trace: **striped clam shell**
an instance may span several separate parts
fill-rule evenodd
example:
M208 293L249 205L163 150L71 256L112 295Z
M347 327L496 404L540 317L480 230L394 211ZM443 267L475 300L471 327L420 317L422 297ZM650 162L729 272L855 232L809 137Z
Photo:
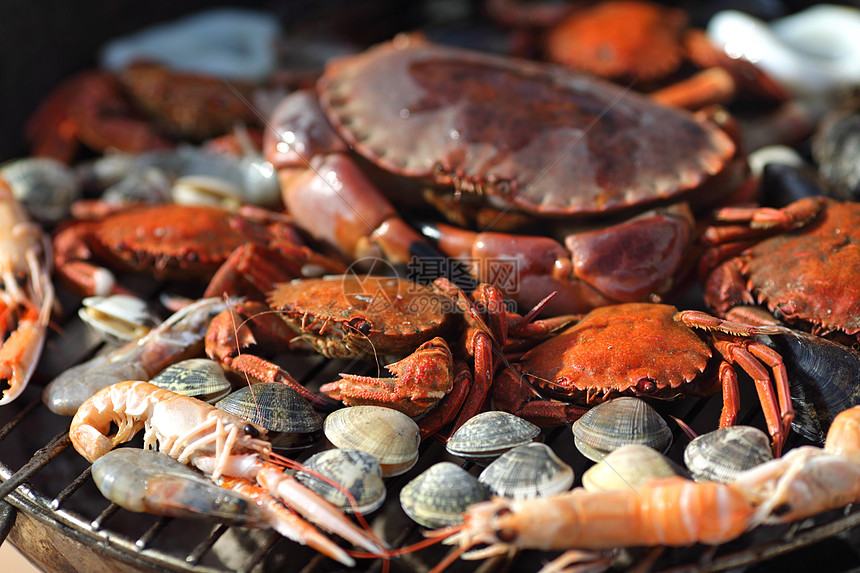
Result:
M684 461L696 481L716 481L726 483L733 481L739 473L772 459L773 455L769 437L761 430L752 426L737 425L712 431L701 435L692 440L684 450Z
M386 498L386 487L382 477L382 471L378 462L373 456L360 450L335 448L314 454L303 464L307 469L325 476L347 490L353 496L356 506L354 507L345 492L311 473L303 471L296 472L295 477L305 485L315 491L345 512L367 514L379 508Z
M635 397L619 397L597 405L573 423L572 427L575 445L584 456L594 461L600 461L606 454L626 444L641 444L651 447L660 452L667 451L672 441L672 433L664 419L645 401Z
M491 494L516 499L525 499L557 494L570 489L575 478L573 468L562 460L546 445L542 443L533 442L509 450L493 461L480 473L478 480L486 486Z
M427 469L404 486L400 494L401 505L405 513L416 522L428 528L437 528L460 524L463 520L462 514L469 505L489 499L487 490L475 477L456 464L449 462L439 462Z
M540 428L532 423L507 412L497 411L488 411L476 415L463 424L449 439L446 445L447 451L453 455L485 465L512 448L530 443L540 435Z

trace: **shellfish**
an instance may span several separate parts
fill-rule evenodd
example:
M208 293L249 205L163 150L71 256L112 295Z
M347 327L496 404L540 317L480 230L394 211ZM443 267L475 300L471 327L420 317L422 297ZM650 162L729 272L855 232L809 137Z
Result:
M635 397L620 397L600 404L591 409L572 424L575 446L584 456L594 461L599 461L607 454L617 448L627 444L642 444L653 448L662 453L668 449L672 441L672 433L664 419L645 401Z
M476 478L459 466L450 462L438 462L420 474L404 486L400 494L401 506L408 516L421 525L432 528L443 527L463 523L462 513L472 504L489 499L487 490Z
M324 432L327 439L336 447L357 449L368 453L376 458L380 465L383 477L390 477L404 473L413 467L418 459L418 448L420 441L419 428L413 420L399 411L380 406L360 405L337 410L328 415L324 422Z
M730 483L742 472L772 459L773 455L769 443L769 438L764 432L755 427L738 425L719 429L700 435L691 441L684 450L684 461L696 482L706 480Z
M499 411L487 411L479 414L466 421L449 439L446 445L447 451L453 455L467 459L479 464L485 465L512 448L532 442L541 432L539 427L510 413Z
M320 474L338 484L352 495L355 502L355 506L342 490L312 474L304 471L297 472L295 477L306 486L312 489L345 512L367 514L373 512L384 503L386 496L386 487L383 481L381 468L375 457L362 450L336 448L315 454L303 463L307 469Z
M557 494L570 489L575 477L573 467L561 460L546 444L535 442L510 449L488 465L478 476L478 481L485 485L491 494L516 499L532 498Z

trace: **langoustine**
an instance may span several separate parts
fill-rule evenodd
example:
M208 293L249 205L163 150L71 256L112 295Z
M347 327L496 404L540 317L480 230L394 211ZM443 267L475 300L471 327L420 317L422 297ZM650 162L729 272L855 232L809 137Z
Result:
M784 456L764 463L743 472L732 483L696 482L680 477L653 480L636 489L588 492L578 488L556 496L518 501L498 498L471 506L464 514L465 523L460 526L439 530L430 536L451 535L444 542L459 545L464 558L480 558L504 553L511 549L576 550L601 550L633 546L682 546L700 543L715 545L730 541L748 530L765 523L788 523L860 500L860 405L840 412L833 421L823 448L804 446L793 449ZM465 552L478 545L487 545L482 549Z
M341 511L290 476L285 475L282 467L273 462L277 457L271 453L271 445L265 438L266 430L260 426L218 409L205 402L169 391L144 381L125 381L103 388L83 403L72 420L69 432L73 447L89 461L93 462L121 443L127 442L142 429L145 448L157 448L180 462L197 466L216 480L222 477L244 478L263 487L263 491L318 525L375 554L383 554L385 550L381 542L346 518ZM330 557L343 560L345 556L327 552ZM302 542L302 532L298 532L293 538ZM109 434L113 423L116 428L115 434Z
M55 298L51 277L50 242L40 226L31 220L26 210L15 198L8 184L0 177L0 380L5 388L0 399L0 405L8 404L21 394L34 373L42 351Z

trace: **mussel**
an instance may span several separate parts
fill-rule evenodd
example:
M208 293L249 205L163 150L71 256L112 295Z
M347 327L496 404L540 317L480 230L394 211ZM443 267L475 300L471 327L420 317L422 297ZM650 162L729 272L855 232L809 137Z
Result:
M509 450L490 463L478 476L478 480L487 487L491 494L516 499L525 499L557 494L570 489L575 478L573 467L561 460L545 443L533 442Z
M396 410L379 406L361 405L336 410L327 416L324 423L324 434L335 447L357 449L368 453L375 457L381 466L383 478L403 474L413 467L418 459L418 447L420 443L419 428L411 418Z
M627 444L642 444L653 448L661 453L667 451L672 442L672 433L664 419L645 401L635 397L619 397L597 405L573 423L572 427L575 445L584 456L594 461L599 461L607 454L617 448Z
M726 483L733 481L739 473L772 459L773 455L768 435L760 429L751 426L738 425L715 430L701 435L692 440L684 450L684 462L696 481L716 481Z
M532 423L507 412L499 411L487 411L479 414L466 421L449 439L446 445L447 451L453 455L467 459L484 466L505 452L515 447L530 443L540 435L540 428Z
M152 384L179 394L191 396L214 404L229 394L232 389L231 384L221 366L215 361L204 358L193 358L180 361L165 368L150 380Z
M336 448L315 454L302 464L310 471L317 473L333 481L351 494L355 503L355 506L343 490L309 472L298 471L294 477L346 512L366 514L378 509L383 503L386 497L386 487L383 481L381 468L377 460L371 455L360 450Z
M755 336L756 340L775 350L782 356L788 375L792 403L795 413L791 428L796 432L822 447L831 422L838 413L860 403L860 351L819 336L801 331L786 328L783 333L771 336L763 335Z
M437 528L460 524L463 520L462 513L470 505L490 498L485 487L473 476L459 466L450 462L439 462L427 469L404 486L400 494L401 505L406 514L419 524L429 528Z
M267 437L275 449L295 449L308 447L319 441L322 435L323 419L300 394L285 384L275 382L254 384L243 387L229 394L215 404L216 407L263 426L267 431Z

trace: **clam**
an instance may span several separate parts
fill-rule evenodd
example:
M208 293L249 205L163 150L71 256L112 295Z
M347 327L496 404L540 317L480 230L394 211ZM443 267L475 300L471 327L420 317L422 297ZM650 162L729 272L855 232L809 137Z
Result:
M295 477L304 484L344 511L352 513L356 512L366 514L378 509L384 502L386 495L386 487L382 478L382 470L376 458L361 450L336 448L314 454L303 465L308 469L334 481L354 497L355 508L343 490L306 471L297 472Z
M177 362L165 368L149 381L153 384L176 393L194 397L210 403L215 403L230 393L232 386L224 371L218 363L212 360L203 358L194 358Z
M453 455L485 465L512 448L530 443L540 435L540 428L534 424L507 412L497 411L488 411L476 415L463 424L449 439L446 445L447 451Z
M136 339L144 335L161 321L151 312L145 300L129 295L117 294L108 296L95 296L87 297L82 300L82 305L78 312L80 319L102 338L106 341L115 344L123 344Z
M69 216L71 204L81 196L82 192L81 182L74 169L57 160L44 157L27 157L7 162L0 166L0 174L9 186L14 196L26 209L31 216L42 223L56 223Z
M264 427L267 431L267 437L274 448L285 449L303 448L314 444L321 438L323 422L322 418L299 393L283 383L273 382L253 384L243 387L229 394L214 404L217 408L239 416Z
M428 528L437 528L455 525L463 522L462 513L469 505L489 499L488 491L476 478L459 466L450 462L439 462L427 469L404 486L400 494L401 505L406 514L417 523Z
M696 481L716 481L726 483L733 481L739 473L772 459L773 455L768 436L760 429L749 426L738 425L719 429L701 435L692 440L684 450L684 461Z
M636 397L619 397L598 405L587 412L572 424L575 445L584 456L594 461L599 461L612 450L627 444L642 444L653 448L661 453L667 451L672 441L672 433L665 421L648 403Z
M648 446L637 444L627 444L616 449L606 455L603 459L586 470L582 476L582 486L589 491L597 491L618 490L631 488L636 489L652 479L670 477L684 474L683 468L664 455Z
M532 498L556 494L570 489L574 480L574 472L571 466L562 461L548 446L542 443L533 442L508 450L492 462L480 473L478 480L488 488L489 492L495 495L517 499Z
M403 474L417 463L420 439L418 426L411 418L396 410L379 406L361 405L336 410L327 416L324 423L324 434L335 447L357 449L368 453L375 457L381 466L383 478Z

